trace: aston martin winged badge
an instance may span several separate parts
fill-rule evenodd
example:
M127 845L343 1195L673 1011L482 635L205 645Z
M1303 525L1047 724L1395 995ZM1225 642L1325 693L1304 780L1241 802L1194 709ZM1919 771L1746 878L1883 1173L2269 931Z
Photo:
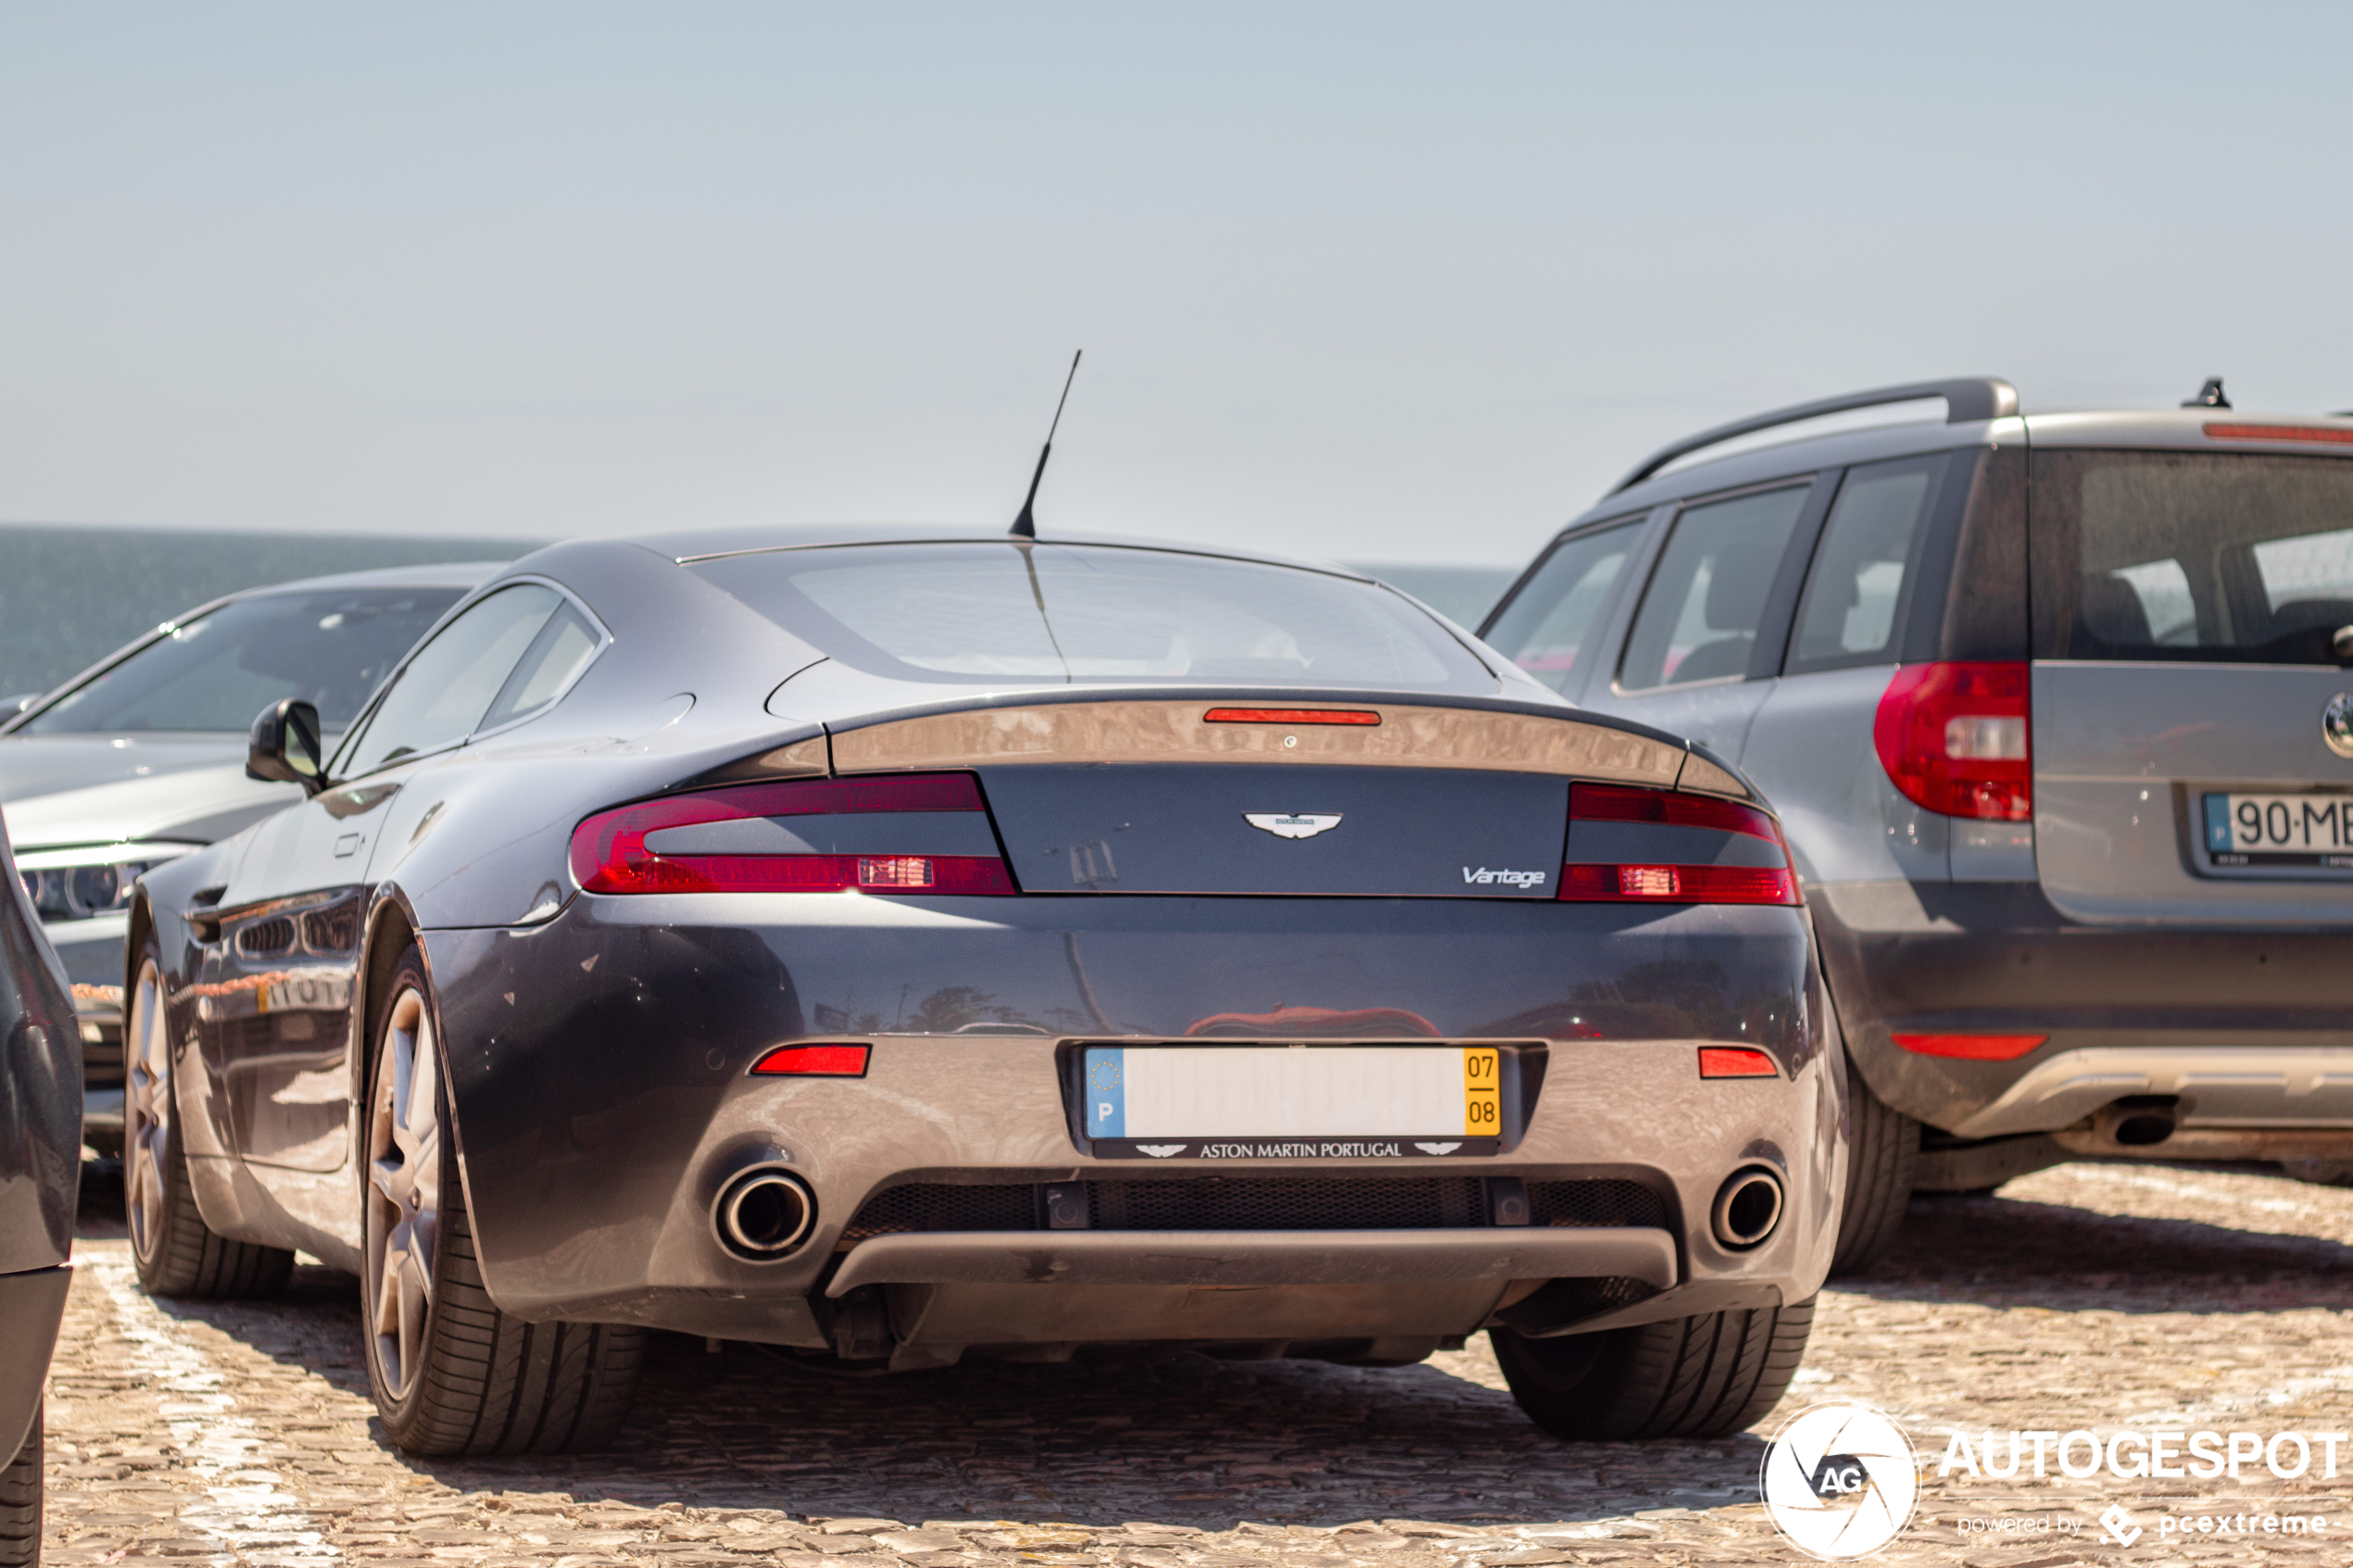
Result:
M1244 819L1251 826L1288 839L1303 839L1315 836L1337 826L1342 819L1340 814L1272 813L1244 813Z

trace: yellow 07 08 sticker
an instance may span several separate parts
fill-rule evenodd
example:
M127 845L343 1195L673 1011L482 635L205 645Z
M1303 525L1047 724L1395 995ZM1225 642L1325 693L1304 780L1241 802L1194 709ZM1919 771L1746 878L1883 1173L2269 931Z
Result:
M1500 1136L1500 1052L1496 1047L1463 1047L1463 1075L1466 1135L1477 1137Z

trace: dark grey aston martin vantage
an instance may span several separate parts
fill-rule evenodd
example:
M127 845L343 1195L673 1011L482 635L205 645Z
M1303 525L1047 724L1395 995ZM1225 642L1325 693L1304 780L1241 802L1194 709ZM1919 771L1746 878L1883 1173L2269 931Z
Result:
M1529 1415L1567 1438L1721 1435L1761 1418L1798 1364L1843 1190L1843 1064L1779 822L1732 770L1668 734L1574 709L1415 601L1345 570L1102 537L1037 541L963 529L837 528L562 544L496 573L439 622L323 760L307 706L280 702L256 722L252 767L307 785L304 803L146 874L132 912L127 974L131 1227L142 1279L167 1295L267 1290L298 1248L360 1274L372 1386L389 1436L416 1452L553 1449L600 1442L620 1426L648 1329L768 1343L809 1358L907 1370L983 1354L1047 1361L1149 1345L1403 1365L1485 1327Z

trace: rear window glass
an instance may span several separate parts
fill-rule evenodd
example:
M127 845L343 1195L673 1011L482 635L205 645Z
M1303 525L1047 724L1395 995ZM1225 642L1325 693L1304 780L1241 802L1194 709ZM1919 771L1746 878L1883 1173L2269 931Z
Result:
M346 729L383 679L425 632L462 596L453 587L259 595L241 599L183 624L77 689L15 733L87 733L170 731L245 732L262 709L290 696L313 703L327 732Z
M776 550L693 563L690 569L772 621L855 668L907 679L986 682L1151 681L1429 687L1492 680L1462 646L1430 617L1382 586L1310 571L1147 549L988 542Z
M2111 660L2336 664L2333 633L2353 622L2353 464L2329 459L2233 454L2067 451L2034 454L2030 506L2037 652L2044 658Z

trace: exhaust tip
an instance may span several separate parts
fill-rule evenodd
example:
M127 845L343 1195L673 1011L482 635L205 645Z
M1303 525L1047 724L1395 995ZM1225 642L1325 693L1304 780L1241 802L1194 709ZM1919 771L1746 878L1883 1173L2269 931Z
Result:
M2113 1146L2127 1148L2147 1148L2168 1142L2178 1129L2181 1103L2176 1096L2133 1096L2117 1100L2098 1112L2094 1119L2095 1133L2103 1133Z
M1784 1206L1783 1185L1777 1174L1762 1168L1753 1167L1737 1172L1720 1187L1711 1210L1713 1236L1720 1245L1734 1250L1752 1248L1769 1237L1779 1223Z
M814 1225L816 1203L807 1185L798 1175L773 1166L761 1166L739 1173L723 1188L714 1204L713 1225L722 1244L733 1254L752 1261L774 1261L789 1254L807 1239Z

